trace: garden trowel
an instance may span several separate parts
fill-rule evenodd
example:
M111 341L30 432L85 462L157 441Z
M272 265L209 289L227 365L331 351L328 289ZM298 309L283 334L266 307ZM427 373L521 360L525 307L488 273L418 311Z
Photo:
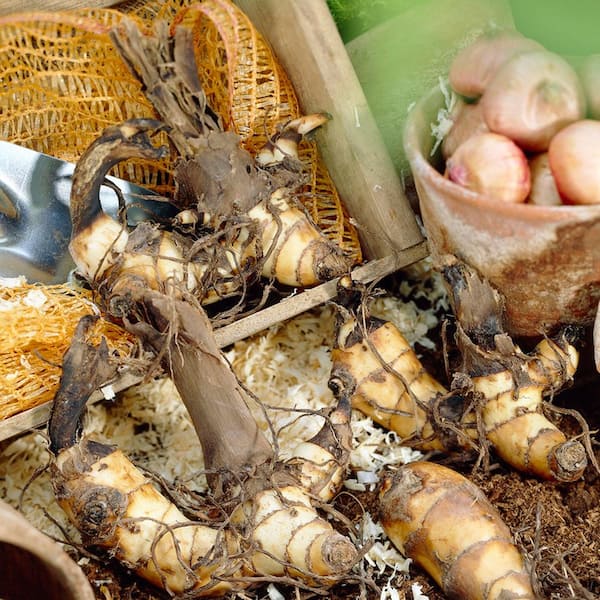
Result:
M71 232L69 202L74 164L53 157L6 141L0 141L0 277L12 277L25 276L28 282L39 282L48 284L65 282L74 268L68 249ZM116 217L122 202L127 206L127 220L130 225L151 218L167 218L175 214L176 209L162 197L138 185L113 177L108 177L106 184L101 187L100 198L104 211Z

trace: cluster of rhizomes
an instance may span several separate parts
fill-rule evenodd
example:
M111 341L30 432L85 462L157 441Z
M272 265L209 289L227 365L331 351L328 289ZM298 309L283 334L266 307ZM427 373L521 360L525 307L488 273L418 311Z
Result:
M429 452L475 451L479 458L488 458L490 445L503 461L517 470L554 482L572 482L580 479L587 465L587 449L578 439L570 439L546 416L546 399L571 381L577 367L579 354L574 345L581 333L577 328L566 326L552 338L544 338L528 353L523 352L503 329L503 302L498 293L467 266L457 261L447 266L444 273L456 320L456 344L463 358L448 389L427 372L409 343L394 324L371 316L365 303L355 301L361 290L347 278L341 278L336 339L332 352L332 375L348 382L352 406L396 433L404 444ZM502 519L476 486L453 470L428 461L406 464L381 483L380 520L391 541L406 555L422 566L451 598L464 599L536 598L529 568L517 550Z
M82 436L82 416L89 395L114 377L117 366L104 343L94 347L87 338L92 317L82 319L67 355L49 426L55 496L87 543L103 547L137 573L176 596L214 596L273 579L320 589L347 577L361 554L350 533L337 532L318 510L339 491L349 460L351 407L363 411L408 443L425 450L478 447L487 440L510 465L540 477L561 481L578 479L586 465L586 453L578 441L570 441L542 414L543 397L572 378L578 358L567 331L541 342L530 355L523 354L502 329L502 303L495 292L462 264L449 265L446 274L458 319L457 343L463 354L463 370L449 391L427 373L408 343L391 323L379 321L351 304L355 289L350 277L341 277L338 326L330 382L336 401L317 436L298 445L292 458L282 461L249 412L250 399L219 350L204 305L243 292L251 277L265 276L293 286L305 286L346 274L350 265L342 252L324 237L292 200L302 178L294 152L302 135L325 122L322 115L307 116L286 124L255 159L240 147L237 136L224 130L206 103L194 68L191 32L183 26L172 34L159 26L154 36L141 35L127 20L112 34L117 48L145 88L163 121L141 119L108 128L81 158L75 171L71 204L73 227L71 251L79 271L95 290L104 310L134 332L173 380L192 419L202 446L208 483L219 514L191 520L118 449ZM404 466L382 486L382 522L392 541L429 571L450 596L460 598L534 598L525 566L498 514L466 479L432 463L424 462ZM145 222L132 229L102 212L98 190L111 165L130 157L158 160L167 150L152 144L151 135L164 130L180 155L174 172L178 190L172 201L180 210L170 228ZM437 509L444 524L459 509L472 524L451 544L433 521ZM474 578L463 576L471 560L484 552L489 571Z
M543 338L530 353L523 352L503 329L503 304L501 296L475 272L459 261L446 267L445 274L456 319L456 339L463 363L454 375L450 390L427 372L410 345L393 323L382 321L364 312L358 314L341 305L336 345L331 354L335 372L349 374L354 386L353 407L371 416L375 421L396 432L405 443L426 451L446 451L459 448L478 448L484 451L489 443L503 460L518 470L552 481L574 481L580 478L587 465L586 450L581 442L568 439L544 413L544 401L572 380L578 364L579 354L574 345L581 332L572 326L565 327L552 338Z
M135 283L171 294L194 296L203 306L230 297L241 297L254 280L262 276L288 286L307 287L347 272L352 263L337 245L329 241L301 209L294 196L306 181L298 156L298 144L302 137L327 121L325 114L308 115L283 124L255 158L241 146L237 134L223 130L220 120L208 106L195 68L193 38L190 28L178 26L173 35L159 22L155 36L144 35L128 20L112 32L113 41L134 74L138 77L161 120L136 119L106 129L80 158L74 177L71 203L72 225L71 253L80 273L100 291L108 304L116 305ZM133 158L156 162L170 152L166 146L153 146L151 137L164 130L178 155L174 168L175 192L170 201L179 211L168 230L143 222L132 231L102 211L97 192L110 168L120 161Z

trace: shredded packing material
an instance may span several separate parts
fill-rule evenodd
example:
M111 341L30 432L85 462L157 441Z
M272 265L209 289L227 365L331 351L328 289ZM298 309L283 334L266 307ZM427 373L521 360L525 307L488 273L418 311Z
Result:
M0 420L52 400L60 379L63 354L67 349L79 319L86 314L98 314L98 309L91 300L91 295L82 290L75 290L66 285L38 286L17 281L10 285L0 285L0 316L2 323L0 330L0 386L2 393L0 400ZM99 341L102 337L106 338L110 351L116 351L122 357L130 356L135 346L134 338L118 326L100 318L95 325L92 339Z
M133 117L157 117L140 85L119 57L110 40L109 31L126 16L136 21L143 30L150 31L156 19L165 19L168 23L182 22L193 28L199 73L209 104L221 116L226 128L235 131L250 152L256 152L275 131L278 123L300 116L298 102L291 84L267 43L242 11L228 0L204 0L201 4L185 0L137 0L119 5L118 9L84 9L69 11L18 13L0 18L0 138L73 162L106 127ZM301 144L300 157L310 177L299 198L317 225L358 263L362 258L357 232L350 220L313 141L306 140ZM167 197L175 190L172 174L175 155L155 163L133 158L115 167L113 174L147 187ZM157 142L168 143L164 133L157 138Z

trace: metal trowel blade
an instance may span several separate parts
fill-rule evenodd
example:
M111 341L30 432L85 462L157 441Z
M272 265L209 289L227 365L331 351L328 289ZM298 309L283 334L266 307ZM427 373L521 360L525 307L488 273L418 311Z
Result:
M69 208L71 180L75 165L48 155L4 141L0 141L0 277L13 277L24 276L30 282L39 282L49 284L66 282L74 267L68 249L71 233L71 222ZM175 207L156 194L140 186L115 177L106 177L118 187L128 208L127 217L130 225L151 218L170 218L176 213ZM119 207L119 197L112 187L102 185L100 197L104 212L116 217Z

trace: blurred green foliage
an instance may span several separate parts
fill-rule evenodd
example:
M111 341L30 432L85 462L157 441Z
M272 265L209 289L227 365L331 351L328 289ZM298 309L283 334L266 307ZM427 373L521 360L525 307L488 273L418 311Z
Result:
M342 39L346 43L379 24L395 16L420 0L327 0L328 6L335 20Z
M516 27L521 33L538 41L551 51L568 56L583 56L591 54L600 53L600 0L511 0L511 6ZM393 4L397 0L387 0Z
M522 33L537 40L552 51L568 55L586 55L600 52L600 0L509 0L516 27ZM327 0L328 5L337 24L345 44L365 32L408 9L417 7L424 0Z

